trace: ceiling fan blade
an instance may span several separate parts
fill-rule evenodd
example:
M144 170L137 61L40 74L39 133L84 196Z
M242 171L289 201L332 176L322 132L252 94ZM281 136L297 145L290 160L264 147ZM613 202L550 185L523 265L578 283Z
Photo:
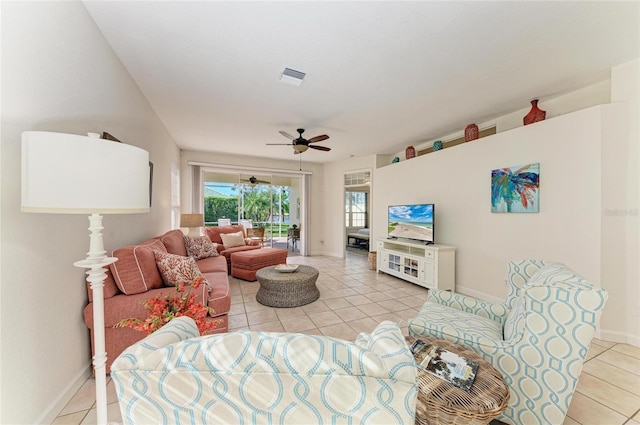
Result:
M290 143L266 143L266 145L277 145L288 146L292 146L292 144Z
M320 146L310 145L309 148L310 148L322 151L329 151L332 149L324 146Z
M284 131L279 131L280 134L285 137L291 140L294 140L295 138L295 137L291 135Z
M319 142L330 138L329 137L328 135L320 135L309 139L308 140L309 143L314 143Z

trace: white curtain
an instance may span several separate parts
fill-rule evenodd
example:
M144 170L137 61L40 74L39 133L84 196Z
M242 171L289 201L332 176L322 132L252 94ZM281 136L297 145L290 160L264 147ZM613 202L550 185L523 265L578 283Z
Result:
M300 256L308 256L309 252L308 248L309 244L309 236L310 204L310 192L311 174L306 174L302 176L301 193L301 211L300 224L301 222L300 231Z
M204 213L203 196L203 192L202 171L200 166L196 165L192 165L192 205L192 213Z

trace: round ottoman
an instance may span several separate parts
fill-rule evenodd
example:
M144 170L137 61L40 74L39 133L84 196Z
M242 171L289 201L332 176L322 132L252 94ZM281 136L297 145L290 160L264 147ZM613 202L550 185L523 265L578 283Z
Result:
M318 270L312 267L303 265L299 265L296 271L292 272L281 272L277 271L275 266L263 268L256 272L256 277L260 285L260 287L256 295L256 300L261 304L273 307L295 307L311 303L319 298L320 293L316 285L316 281L318 277Z

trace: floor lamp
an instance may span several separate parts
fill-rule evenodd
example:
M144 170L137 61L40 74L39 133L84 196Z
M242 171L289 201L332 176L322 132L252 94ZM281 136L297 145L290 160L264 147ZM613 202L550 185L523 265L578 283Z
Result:
M148 151L127 144L90 137L60 133L28 131L22 134L22 212L70 214L89 214L90 248L86 259L74 263L74 266L86 269L93 297L94 358L93 363L95 369L97 424L107 424L106 365L103 292L106 266L117 261L115 257L107 257L103 242L102 229L102 214L119 214L149 212L149 184L150 172Z

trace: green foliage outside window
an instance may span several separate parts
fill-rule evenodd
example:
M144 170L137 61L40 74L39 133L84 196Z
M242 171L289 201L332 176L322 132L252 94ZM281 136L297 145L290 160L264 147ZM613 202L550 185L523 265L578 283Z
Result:
M270 227L270 217L275 214L276 220L281 208L281 212L284 217L288 216L290 208L289 199L289 190L275 186L271 192L267 186L258 185L253 187L246 186L243 192L244 200L240 203L243 208L243 212L240 216L240 218L251 220L258 226ZM219 218L229 218L234 223L238 221L239 214L238 197L224 197L204 196L204 205L205 223L209 223L209 225L215 225ZM288 226L284 224L280 226L276 224L277 228L283 227L285 232ZM273 211L271 211L271 205L273 205ZM269 199L272 195L273 200Z
M229 218L233 221L236 221L238 216L238 202L237 198L224 198L209 196L204 198L205 223L217 223L218 218Z

